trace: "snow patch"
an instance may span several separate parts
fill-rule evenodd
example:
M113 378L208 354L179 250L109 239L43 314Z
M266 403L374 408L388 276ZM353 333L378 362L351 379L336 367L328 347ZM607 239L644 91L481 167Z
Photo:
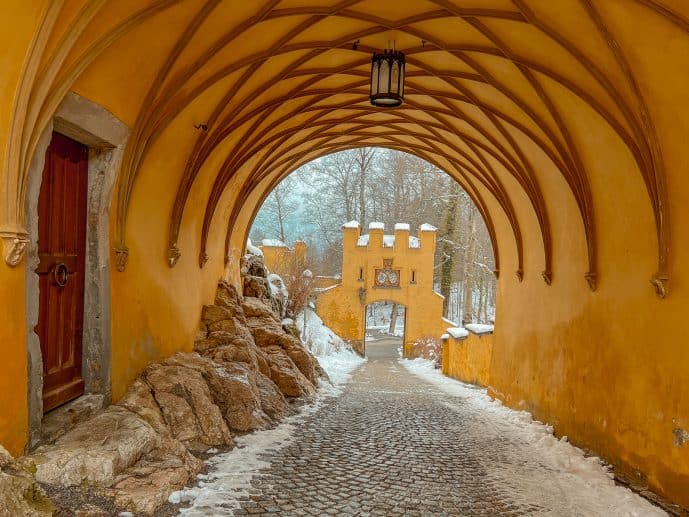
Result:
M437 228L432 225L427 223L423 223L419 228L419 231L433 232L437 231Z
M351 377L351 372L366 360L355 353L347 343L328 327L312 309L306 308L306 330L304 330L304 315L303 311L295 320L304 342L335 384L340 385L348 382Z
M555 515L590 515L636 517L667 516L665 512L625 487L616 485L610 467L597 457L586 456L582 450L568 443L566 436L558 440L553 434L553 427L534 420L529 412L507 409L500 402L489 397L485 389L465 384L445 376L435 368L432 361L424 359L405 360L401 358L400 363L411 373L430 383L449 396L446 404L448 408L462 414L462 418L476 420L476 425L469 427L471 433L476 433L476 441L511 439L514 444L504 462L487 462L483 464L488 476L496 481L498 485L509 489L512 496L526 504L530 501L547 499L548 506L556 510ZM528 468L526 462L538 463L539 468ZM563 490L563 479L567 488Z
M494 325L484 324L480 324L472 323L470 324L466 324L465 327L468 331L478 335L487 334L493 333L494 329Z
M385 226L383 222L370 222L368 227L370 231L371 230L384 230L385 228Z
M289 296L288 291L282 278L278 274L271 273L267 277L272 296L283 298L282 299L286 302Z
M262 246L267 247L287 247L287 246L283 241L276 239L263 239L262 242Z
M451 335L453 338L458 339L463 339L469 336L469 331L462 327L452 327L447 329L447 333Z
M246 250L248 254L263 258L263 252L257 247L253 245L251 239L247 239L247 243Z
M342 227L344 229L355 229L359 228L359 224L358 221L354 220L348 222L343 224Z
M407 223L396 223L394 226L394 230L397 231L409 231L410 229L410 225Z

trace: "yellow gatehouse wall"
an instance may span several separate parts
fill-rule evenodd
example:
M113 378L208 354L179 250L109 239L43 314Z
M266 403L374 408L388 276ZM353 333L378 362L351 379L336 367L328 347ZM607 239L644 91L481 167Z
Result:
M365 310L367 305L380 301L389 301L404 305L405 311L404 347L405 356L410 356L412 344L423 338L438 339L448 326L455 325L442 317L443 297L433 290L434 261L436 240L436 229L429 225L421 225L417 237L410 236L409 226L399 226L388 236L378 223L371 223L367 234L363 235L357 222L343 225L343 255L341 281L338 285L326 288L317 297L317 311L322 320L339 335L353 345L358 351L363 352L365 331ZM384 260L392 260L392 268L400 272L399 287L377 287L375 280L376 269L383 269Z
M280 241L272 239L264 239L258 247L263 253L265 265L269 271L281 275L291 272L299 274L307 265L307 256L308 246L304 241L298 240L290 247Z

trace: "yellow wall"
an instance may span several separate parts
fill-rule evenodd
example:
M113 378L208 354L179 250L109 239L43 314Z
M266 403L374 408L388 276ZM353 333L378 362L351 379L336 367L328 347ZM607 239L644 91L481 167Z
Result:
M259 247L263 253L264 257L264 262L269 271L281 275L288 272L299 272L296 270L302 270L306 267L307 255L307 245L302 241L296 241L292 247L284 246L260 245Z
M27 387L27 358L24 308L25 304L24 268L10 269L2 262L0 266L0 305L2 312L0 328L0 341L2 352L2 360L0 364L0 442L13 456L21 453L27 440L28 432Z
M418 38L405 30L374 32L357 50L323 43L365 32L377 15L375 2L361 2L351 8L362 16L330 18L315 8L265 15L259 2L220 2L195 31L185 32L202 7L198 2L171 2L158 11L136 15L157 2L5 0L0 10L3 43L0 57L0 231L20 231L24 221L13 219L11 205L23 206L26 185L21 183L35 142L64 94L70 89L103 106L133 129L129 145L146 151L133 183L125 237L131 253L125 273L111 272L112 368L114 399L148 362L191 346L202 304L211 300L217 280L226 272L235 281L253 214L276 181L302 163L331 151L365 145L399 148L434 161L483 201L496 231L500 265L496 322L489 376L491 391L509 406L528 410L569 438L643 480L660 493L689 507L689 444L676 443L674 435L689 428L689 317L689 216L689 176L686 164L686 139L689 129L689 54L689 8L685 2L625 0L529 2L530 16L517 12L511 20L485 12L479 17L497 37L489 39L457 17L437 17L426 3L409 1L397 6L400 17L417 17L434 41L416 55L409 101L401 110L375 110L366 103L367 88L354 87L350 64L367 60L368 48L380 48L393 38L401 49L418 47ZM13 269L0 263L0 346L0 442L16 454L26 442L26 353L23 263ZM185 207L178 244L183 256L172 270L167 265L168 236L175 192L203 134L195 126L208 121L207 141L235 122L202 163ZM669 225L669 297L659 300L649 282L658 267L658 245L652 200L661 184L643 178L662 177L668 195L655 208ZM326 311L342 310L341 333L363 338L363 307L356 289L334 288L320 297ZM598 288L591 292L584 279L588 266L584 226L576 197L588 189L595 232ZM217 174L235 157L208 232L208 264L198 267L204 213ZM552 286L541 279L547 253L540 223L529 195L541 189L552 242ZM367 276L388 251L372 247L343 265L343 284L356 277L362 254L371 254ZM424 306L424 314L436 314L442 301L434 294L415 295L424 280L419 266L419 284L402 289ZM524 250L524 280L516 279L518 238L508 222L505 199L511 203ZM424 333L439 336L448 325L435 318L422 328L407 328L407 338ZM471 44L472 64L437 49ZM264 22L250 23L220 50L212 45L253 17ZM521 171L534 177L528 190L514 177ZM365 304L391 295L368 289ZM295 19L308 20L309 28L292 35ZM438 82L435 70L455 72L451 81ZM115 232L117 197L109 213ZM655 140L654 159L644 154ZM350 119L363 113L361 128ZM22 144L10 154L10 141ZM408 250L405 265L418 250ZM294 49L276 56L275 49ZM229 226L230 247L224 247Z
M458 339L451 336L443 341L442 348L442 370L444 374L464 382L484 386L490 385L490 370L493 348L493 341L492 334L479 335L471 333L466 338Z
M366 246L357 246L361 232L360 228L344 226L343 231L343 259L341 283L322 292L317 299L317 312L326 324L344 339L360 346L364 339L365 331L365 306L378 301L392 301L405 306L405 325L404 340L405 356L409 356L412 344L424 337L439 337L451 323L442 318L443 298L433 290L433 280L436 231L418 231L419 248L409 248L409 230L398 230L394 232L394 247L384 247L383 242L384 229L369 229L369 240ZM375 269L383 267L383 259L393 259L392 269L400 269L400 288L379 288L375 286ZM415 271L415 283L411 282L412 271ZM363 268L363 280L359 280L361 268ZM363 300L360 293L361 288L365 290Z

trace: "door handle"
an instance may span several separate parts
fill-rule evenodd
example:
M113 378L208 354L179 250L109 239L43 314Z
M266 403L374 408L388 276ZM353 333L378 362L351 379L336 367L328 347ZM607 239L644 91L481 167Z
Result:
M53 271L53 277L54 281L57 286L62 287L66 286L69 276L69 272L67 266L62 262L55 264Z

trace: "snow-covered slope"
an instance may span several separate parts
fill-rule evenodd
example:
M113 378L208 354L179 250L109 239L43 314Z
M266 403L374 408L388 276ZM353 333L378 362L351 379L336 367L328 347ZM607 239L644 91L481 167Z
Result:
M351 372L365 360L357 354L336 334L327 326L313 310L306 308L306 331L304 331L304 313L299 314L295 322L302 335L304 342L336 385L343 384L351 378Z

